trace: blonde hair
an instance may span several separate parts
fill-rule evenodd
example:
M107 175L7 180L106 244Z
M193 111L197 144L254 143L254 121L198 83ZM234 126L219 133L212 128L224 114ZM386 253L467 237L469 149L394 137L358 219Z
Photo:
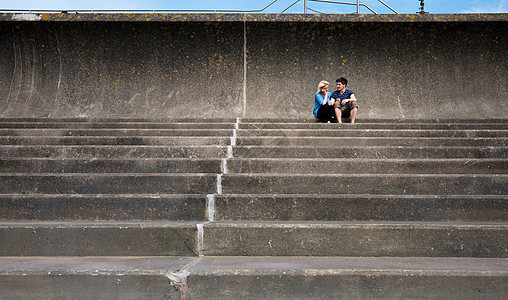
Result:
M324 80L322 81L320 81L318 86L317 93L320 93L323 87L328 85L328 86L330 85L329 82L328 82Z

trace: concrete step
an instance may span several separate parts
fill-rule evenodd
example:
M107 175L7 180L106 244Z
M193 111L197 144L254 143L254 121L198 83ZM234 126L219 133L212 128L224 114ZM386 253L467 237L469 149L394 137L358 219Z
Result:
M208 221L208 199L206 195L188 194L149 194L145 195L125 194L102 194L94 195L86 194L82 195L78 194L0 194L0 221L38 220L43 221L65 221L82 220L86 221L109 220L137 221L141 220L166 221Z
M195 258L163 257L111 258L71 257L0 258L0 276L6 279L0 288L0 292L8 299L72 298L89 299L108 299L112 298L131 299L265 299L370 298L380 299L409 298L504 299L507 261L503 259L459 258L453 259L431 258L414 258L302 257L213 257Z
M289 194L285 195L273 194L194 195L190 194L154 194L150 195L110 194L91 195L83 194L2 194L0 198L0 220L9 221L26 220L61 221L84 220L133 220L206 221L211 217L222 221L237 220L293 221L297 220L310 221L429 221L506 222L508 214L508 199L506 195L477 195L473 196L463 195L388 195L336 194L314 195Z
M33 129L102 129L106 128L115 129L233 129L237 120L208 120L208 122L196 122L196 120L165 121L161 120L106 120L102 119L94 120L76 120L40 119L28 121L10 119L9 121L0 118L0 128L9 128L14 129L18 128ZM459 129L463 130L468 129L496 129L507 130L508 124L507 120L497 120L486 122L475 120L475 122L450 121L438 122L425 122L421 121L407 122L380 121L378 122L372 121L353 124L344 123L340 124L335 123L331 124L311 122L304 122L304 120L283 122L250 122L246 119L241 119L238 123L239 129L322 129L326 130L335 129L389 129L393 130L408 129Z
M73 129L4 129L0 129L0 136L3 140L9 137L43 137L65 137L95 137L149 137L147 136L161 137L229 137L233 135L233 129L199 129L195 128L189 129L114 129L110 128L98 129L83 129L79 128Z
M195 123L199 124L204 123L234 123L238 121L237 118L199 118L199 121L195 118L137 118L133 117L123 118L105 118L99 117L95 118L85 117L61 118L55 118L19 117L1 117L0 122L13 123L65 123L73 123L90 124L97 123L120 124L124 123L126 124L139 123L146 124L169 123L167 124L176 123ZM492 119L493 123L496 119Z
M60 129L64 130L73 129L77 129L81 130L86 129L146 129L226 129L230 129L234 128L234 122L192 122L190 120L186 122L163 122L147 121L143 122L127 121L122 122L94 121L83 121L69 122L50 120L40 120L38 121L23 122L21 121L0 121L0 128L8 129Z
M198 123L188 119L99 119L91 121L82 118L53 120L35 119L21 120L0 119L0 257L0 297L17 298L142 298L230 299L369 298L489 298L504 298L508 281L508 201L507 194L508 172L508 120L395 121L391 123L377 120L355 124L321 124L305 120L285 124L256 119L203 120Z
M456 258L451 259L433 258L397 258L383 257L379 258L339 257L205 257L188 269L186 293L189 299L432 299L502 299L506 296L507 272L507 261L503 259Z
M71 137L37 136L26 136L22 137L0 137L0 144L3 145L153 145L176 146L202 146L213 145L226 146L231 145L231 137L225 137L163 137L159 136L149 137L119 137L115 136L105 137Z
M239 124L239 129L310 129L321 130L344 129L388 129L392 130L409 129L459 129L463 130L480 129L485 129L489 130L496 129L508 130L508 122L495 122L475 123L453 122L428 123L422 122L421 123L415 122L400 123L388 122L383 123L379 122L360 123L352 124L344 123L340 124L336 123L318 123L288 122L284 123L278 122L246 122L243 118Z
M207 146L178 146L146 145L43 145L39 146L29 145L0 145L0 157L7 158L20 158L24 157L49 158L56 158L60 159L69 158L90 159L113 158L121 159L124 158L218 158L227 156L227 147L215 145Z
M185 223L181 222L154 221L138 222L109 222L103 221L87 222L83 221L61 222L25 222L0 222L0 235L2 239L0 246L0 256L176 256L197 256L199 252L197 237L197 223L189 222Z
M207 256L380 256L403 257L473 257L504 258L508 257L508 225L504 223L493 223L397 222L262 222L227 222L223 221L206 223L201 225L194 223L148 221L144 222L107 222L103 221L89 222L80 221L66 222L0 222L0 233L3 242L0 246L0 256L158 256L173 255L196 256L200 254ZM198 226L203 227L203 232L199 232Z
M98 195L62 194L2 194L0 198L0 220L7 221L27 220L58 221L87 220L130 220L207 221L211 216L217 220L225 221L229 220L302 221L429 221L506 222L508 214L508 199L506 195L495 196L489 195L468 196L464 195L408 195L368 195L356 194L304 195L296 194L280 195L274 194L218 195L166 194L140 195L118 194L112 195L102 194Z
M504 299L506 292L508 259L462 258L442 258L342 257L205 257L197 258L175 257L22 257L0 257L1 294L7 299L44 299L48 298L71 299L246 299L346 299L354 298L371 299Z
M254 129L250 130L244 129L237 130L238 137L261 136L299 137L451 137L449 138L466 137L470 138L477 137L508 137L508 130L462 130L458 129L454 130L440 129L418 130L420 129L402 129L398 130L390 129L355 129L350 127L349 129L339 129L341 128L327 130L305 129Z
M390 174L265 174L225 174L221 179L222 193L227 194L366 194L389 195L508 195L508 175L502 174Z
M65 158L61 159L47 158L6 158L0 160L0 173L15 173L21 171L28 173L210 173L217 174L222 172L222 159L184 158L152 158L130 159L117 159L113 158L107 159L81 159Z
M341 159L347 158L370 159L435 159L458 158L508 158L508 147L501 146L497 147L486 146L472 147L460 146L462 147L450 146L409 146L405 147L397 146L373 146L367 147L342 145L333 147L311 146L237 146L233 148L232 157L237 158L316 158Z
M403 138L349 137L336 138L318 137L307 137L303 138L295 137L276 138L270 137L259 137L251 138L249 137L245 138L236 138L236 144L242 146L307 146L330 147L346 145L350 147L393 146L402 146L406 147L423 146L491 146L508 146L508 138ZM154 136L134 136L130 137L120 136L84 137L36 136L9 136L11 137L0 136L0 145L157 145L180 146L196 146L217 145L228 146L232 144L233 140L231 137L212 137L196 136L176 137Z
M0 285L0 298L5 299L157 299L180 299L180 291L168 280L168 274L176 272L192 261L192 258L170 256L162 257L68 257L55 256L51 257L0 257L0 277L2 281Z
M475 159L473 158L463 159L353 159L349 158L345 159L338 158L334 159L322 158L234 158L226 160L226 173L232 174L237 173L269 173L302 174L417 174L508 174L508 159Z
M255 221L259 220L268 221L432 221L455 222L508 222L508 195L477 195L473 196L461 195L388 195L340 194L311 195L299 194L224 194L214 196L214 219L220 221L237 221L248 220ZM25 211L28 209L19 207L15 210ZM13 210L12 214L17 214Z
M0 194L212 194L217 192L217 175L213 174L174 174L154 173L146 174L128 173L124 174L114 173L110 174L106 173L72 173L68 174L50 173L16 173L12 174L4 173L0 173Z
M357 118L358 121L356 125L368 123L377 124L385 123L394 124L456 124L454 123L463 124L495 123L508 124L508 118L495 118L483 119L479 118L467 119L459 119L453 118L441 119L421 118L415 119L385 118L370 118L366 117L364 118ZM298 123L340 125L336 123L320 123L314 118L303 118L299 119L289 118L257 118L248 117L240 119L240 123L274 123L278 124L287 123ZM352 125L350 124L344 123L341 125ZM342 119L349 120L347 117Z
M204 256L358 256L423 257L473 257L508 258L508 226L506 222L492 223L400 222L307 222L301 221L273 222L249 221L235 222L220 221L204 224L203 252Z
M298 159L282 158L276 159L264 158L252 159L236 158L230 159L192 158L187 159L183 158L106 159L48 158L6 158L0 160L0 173L15 173L21 170L28 173L209 173L218 174L224 171L229 174L240 173L273 173L306 174L319 174L325 171L329 174L470 174L506 174L508 170L508 159L413 159L409 160L401 159L310 159L302 158Z
M257 145L268 146L310 146L329 147L345 145L352 147L365 146L363 147L378 146L433 146L508 146L508 138L454 138L446 137L432 138L410 137L355 137L265 137L241 137L236 139L236 144L243 146L253 146Z

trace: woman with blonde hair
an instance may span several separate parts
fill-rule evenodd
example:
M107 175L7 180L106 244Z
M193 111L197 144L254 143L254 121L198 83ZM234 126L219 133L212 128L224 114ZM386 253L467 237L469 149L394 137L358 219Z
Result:
M334 110L334 101L330 98L332 93L328 92L329 86L329 82L323 80L319 82L317 92L315 95L315 104L313 112L314 116L321 122L326 122L331 121L335 113Z

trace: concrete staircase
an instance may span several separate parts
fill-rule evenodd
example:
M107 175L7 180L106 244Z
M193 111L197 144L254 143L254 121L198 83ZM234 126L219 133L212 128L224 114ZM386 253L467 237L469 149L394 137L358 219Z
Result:
M172 120L117 119L0 119L0 299L292 299L377 298L506 299L508 292L508 120L362 120L357 124L321 124L311 121L244 119Z

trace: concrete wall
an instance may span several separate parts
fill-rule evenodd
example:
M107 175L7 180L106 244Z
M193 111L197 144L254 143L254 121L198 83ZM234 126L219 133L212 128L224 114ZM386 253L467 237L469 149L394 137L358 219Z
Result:
M320 80L330 80L333 91L335 79L344 75L359 100L359 118L502 118L508 116L507 64L508 50L508 15L325 15L128 15L64 14L30 15L2 14L0 21L0 117L145 117L150 118L173 117L257 117L312 118L313 96Z

